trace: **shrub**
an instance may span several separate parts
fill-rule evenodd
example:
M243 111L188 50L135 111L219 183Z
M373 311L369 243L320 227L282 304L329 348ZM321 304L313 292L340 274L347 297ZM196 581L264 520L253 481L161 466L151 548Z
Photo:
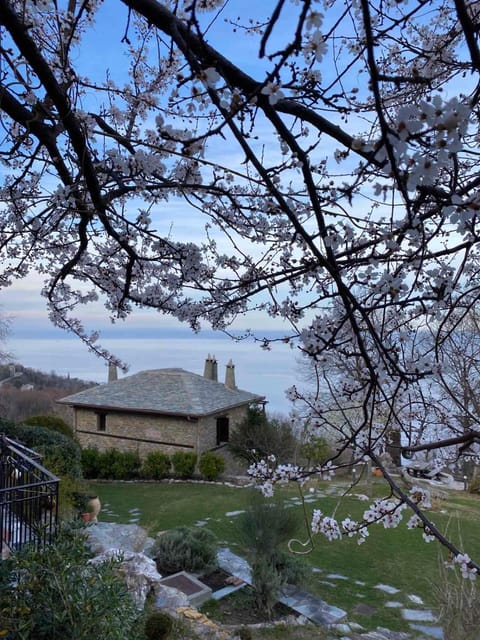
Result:
M172 463L170 457L166 454L160 451L153 451L148 454L143 464L141 471L142 477L149 479L158 480L167 477L170 472Z
M202 476L211 481L216 481L225 470L225 461L223 457L212 452L204 452L200 458L199 465L199 470Z
M238 522L241 536L245 545L249 548L252 554L252 582L257 608L266 611L269 617L277 600L279 591L285 583L291 583L300 584L305 580L308 573L305 563L295 556L291 556L280 547L294 536L297 525L297 521L294 511L285 509L281 502L267 501L260 493L254 492L252 496L250 505L246 512L240 516Z
M165 612L158 611L150 614L145 621L145 634L146 640L166 640L168 637L173 627L173 619Z
M138 478L141 466L141 460L138 453L130 452L122 452L115 449L110 449L99 454L99 477L107 479L126 480Z
M83 473L84 477L89 479L94 478L99 478L101 475L101 454L96 448L92 447L88 447L82 450L81 455L81 461Z
M280 463L290 462L294 457L298 443L291 429L289 421L268 418L264 411L259 409L249 409L247 416L231 433L228 445L230 450L235 457L250 464L273 454Z
M189 478L193 477L197 460L197 455L192 452L176 452L172 457L172 462L174 469L175 473L182 478Z
M215 535L206 528L191 528L182 526L170 530L159 536L156 540L153 547L153 555L160 573L174 573L182 570L197 573L206 573L214 570L217 566L216 554L217 550L217 543Z
M30 545L17 552L10 559L0 562L0 619L4 628L10 632L9 637L21 639L32 638L36 640L63 640L70 638L77 640L90 640L95 637L104 640L141 640L141 627L138 623L139 614L125 586L116 569L118 565L114 561L98 564L87 564L90 557L86 536L81 528L71 525L61 527L55 542L40 551Z
M468 488L469 492L473 494L480 494L480 476L476 476L476 477L472 479L469 483Z
M30 417L23 421L23 424L31 426L40 426L61 433L66 436L72 438L74 437L73 429L61 418L57 416L47 415L36 415Z
M53 473L59 476L68 476L74 478L82 478L81 455L81 450L79 445L72 439L60 433L44 427L36 427L25 425L14 425L7 423L2 423L0 430L9 437L17 440L42 455L42 465Z

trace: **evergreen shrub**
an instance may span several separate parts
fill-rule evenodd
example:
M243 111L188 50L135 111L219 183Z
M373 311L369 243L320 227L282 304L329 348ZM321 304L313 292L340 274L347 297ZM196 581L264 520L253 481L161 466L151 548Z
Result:
M216 481L225 470L225 462L224 457L209 451L201 455L199 463L199 471L204 478L211 481Z
M36 415L30 417L23 421L23 424L31 426L40 426L61 433L67 437L74 438L73 430L61 417L50 415Z
M101 474L102 462L101 454L96 447L88 447L81 450L81 459L83 474L85 478L90 479L95 478L99 478Z
M139 477L141 466L141 460L137 452L124 452L114 449L110 449L104 452L100 452L99 457L99 478L119 480L131 480Z
M84 528L71 524L62 526L55 541L43 549L27 546L0 563L0 632L7 631L12 639L59 640L73 639L78 640L143 640L143 625L139 624L139 613L118 572L118 562L112 561L96 564L87 564L91 556Z
M173 619L166 613L161 611L157 611L150 614L145 621L145 636L146 640L166 640L173 628Z
M143 464L141 471L142 477L148 479L159 480L168 476L171 470L172 463L170 457L166 454L160 451L153 451L148 454Z
M161 534L156 540L153 547L153 553L159 573L175 573L181 571L187 571L195 573L207 573L213 571L217 566L217 538L210 530L203 528L191 528L184 526L180 526Z
M192 478L194 474L197 460L197 455L192 452L176 452L172 457L172 462L174 469L175 473L182 478Z
M0 426L0 432L42 455L41 465L57 476L76 478L82 478L81 453L80 445L72 439L58 432L44 427L24 425L15 425L3 421Z

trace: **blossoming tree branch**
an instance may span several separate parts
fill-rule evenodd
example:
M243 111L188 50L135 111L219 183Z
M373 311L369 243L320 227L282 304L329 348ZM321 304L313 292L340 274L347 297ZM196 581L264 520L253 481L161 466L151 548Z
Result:
M474 452L480 435L478 417L471 403L461 407L468 419L458 422L443 419L430 385L445 374L443 348L474 309L479 296L479 159L478 135L480 51L478 44L479 5L461 0L322 0L283 0L259 2L256 15L244 15L243 4L218 0L116 0L103 5L95 0L0 0L1 252L0 284L4 287L34 271L44 275L44 293L53 323L72 331L105 356L95 334L88 334L79 319L82 306L101 299L112 319L123 319L136 307L159 309L198 330L203 322L225 331L237 316L254 311L285 321L285 340L303 352L319 375L320 393L289 392L314 434L333 433L335 467L343 451L352 451L352 463L367 458L383 470L391 493L366 511L363 521L340 523L316 511L313 531L364 538L370 524L397 525L405 508L411 509L409 524L445 544L469 577L480 567L444 537L424 511L429 499L415 486L410 492L384 467L382 454L393 433L405 452L443 452L451 457ZM276 482L325 473L327 467L285 468L265 459L251 469L267 493ZM98 37L110 11L122 16L122 30L115 41ZM203 229L203 237L175 234L178 221ZM321 390L327 388L333 401L326 406ZM269 335L256 336L268 348ZM116 64L107 63L113 47Z

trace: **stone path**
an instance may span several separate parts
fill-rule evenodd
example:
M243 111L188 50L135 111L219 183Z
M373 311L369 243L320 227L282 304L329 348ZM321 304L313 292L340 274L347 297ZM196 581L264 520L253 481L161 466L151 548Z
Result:
M422 606L423 602L419 597L413 594L407 596L408 606L398 601L387 602L385 606L399 608L402 616L409 623L414 635L401 632L393 632L386 629L378 629L372 632L364 632L359 624L345 622L347 612L339 608L327 604L324 600L307 592L292 586L287 586L280 596L279 601L314 623L331 628L338 633L349 634L341 636L339 640L413 640L443 640L443 630L435 624L436 620L432 612L427 609L412 609L412 605ZM250 585L252 581L251 570L248 562L227 548L221 548L217 554L219 565L222 569L240 578L246 583ZM374 587L398 598L399 590L388 585L380 584ZM349 580L346 576L335 574L329 574L325 576L331 580ZM335 583L329 582L331 586L336 587ZM314 573L322 573L319 568ZM363 602L359 606L368 607Z

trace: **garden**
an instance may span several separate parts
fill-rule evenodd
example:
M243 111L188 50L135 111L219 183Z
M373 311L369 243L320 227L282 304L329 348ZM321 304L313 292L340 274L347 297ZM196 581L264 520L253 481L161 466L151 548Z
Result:
M251 629L248 625L291 615L292 611L277 605L279 587L288 582L347 612L348 622L370 631L381 627L396 631L412 632L411 622L402 615L403 610L419 609L448 622L452 629L445 640L476 640L476 636L457 631L480 601L475 583L444 567L449 558L437 542L426 543L420 530L406 527L407 513L399 527L387 530L381 523L371 526L365 542L359 546L357 539L329 540L324 536L310 536L310 526L314 508L341 520L347 517L358 520L374 499L389 496L389 488L383 477L367 477L366 466L352 487L351 476L339 475L328 481L314 479L301 486L294 483L278 487L274 499L265 499L253 488L222 482L223 463L217 454L205 455L198 461L190 455L167 456L156 452L142 461L136 455L113 451L80 450L65 426L47 421L44 426L2 424L2 430L44 453L45 464L62 477L60 503L62 523L58 542L41 554L28 548L1 565L0 582L10 584L13 576L23 576L16 590L0 589L0 632L7 638L65 639L75 631L75 640L91 638L92 622L83 618L81 612L86 609L105 618L104 640L144 639L151 613L148 609L140 614L132 606L113 565L84 569L89 556L84 535L86 526L78 517L85 507L78 498L98 495L102 504L99 521L141 525L155 540L155 557L162 576L183 569L214 579L216 550L226 548L251 563L254 584L219 600L208 600L201 609L210 619L242 630L242 639L281 638L288 640L324 640L326 633L321 627L292 625ZM439 529L468 554L473 554L480 534L480 498L478 494L443 489L435 492L428 514ZM151 637L197 640L194 631L172 619L167 624L170 636L152 631ZM196 566L181 558L186 552L202 559L203 566ZM122 616L108 622L117 606L122 609ZM58 602L68 602L68 606L51 606ZM205 550L210 550L210 558L203 558Z
M347 611L349 620L356 622L366 629L374 629L379 626L398 631L410 631L408 624L400 615L398 608L388 606L389 602L403 599L406 605L421 601L424 606L436 611L441 608L446 592L456 588L456 575L444 570L445 552L435 543L426 543L419 530L409 530L404 524L392 530L385 530L381 524L373 528L366 542L359 546L355 540L329 541L322 537L313 540L313 548L301 556L309 569L305 588L328 602ZM214 533L220 546L227 547L239 555L249 557L240 525L241 519L251 502L251 489L218 484L166 481L159 483L111 483L97 482L90 485L101 498L103 505L101 520L124 523L135 522L146 528L151 535L180 526L207 528ZM297 528L292 537L298 540L290 548L303 552L302 544L308 541L305 513L309 519L313 508L319 508L325 512L357 518L365 510L368 487L360 483L353 492L343 495L347 490L347 480L336 479L330 482L315 482L303 489L301 495L296 487L284 487L278 492L284 508L294 515ZM461 545L467 553L475 548L480 534L480 500L477 496L464 493L448 492L446 499L434 500L431 515L437 525ZM203 608L212 617L226 623L233 618L232 610L246 606L251 615L252 607L242 592L222 601L207 603ZM373 497L385 496L387 486L381 479L374 479Z

